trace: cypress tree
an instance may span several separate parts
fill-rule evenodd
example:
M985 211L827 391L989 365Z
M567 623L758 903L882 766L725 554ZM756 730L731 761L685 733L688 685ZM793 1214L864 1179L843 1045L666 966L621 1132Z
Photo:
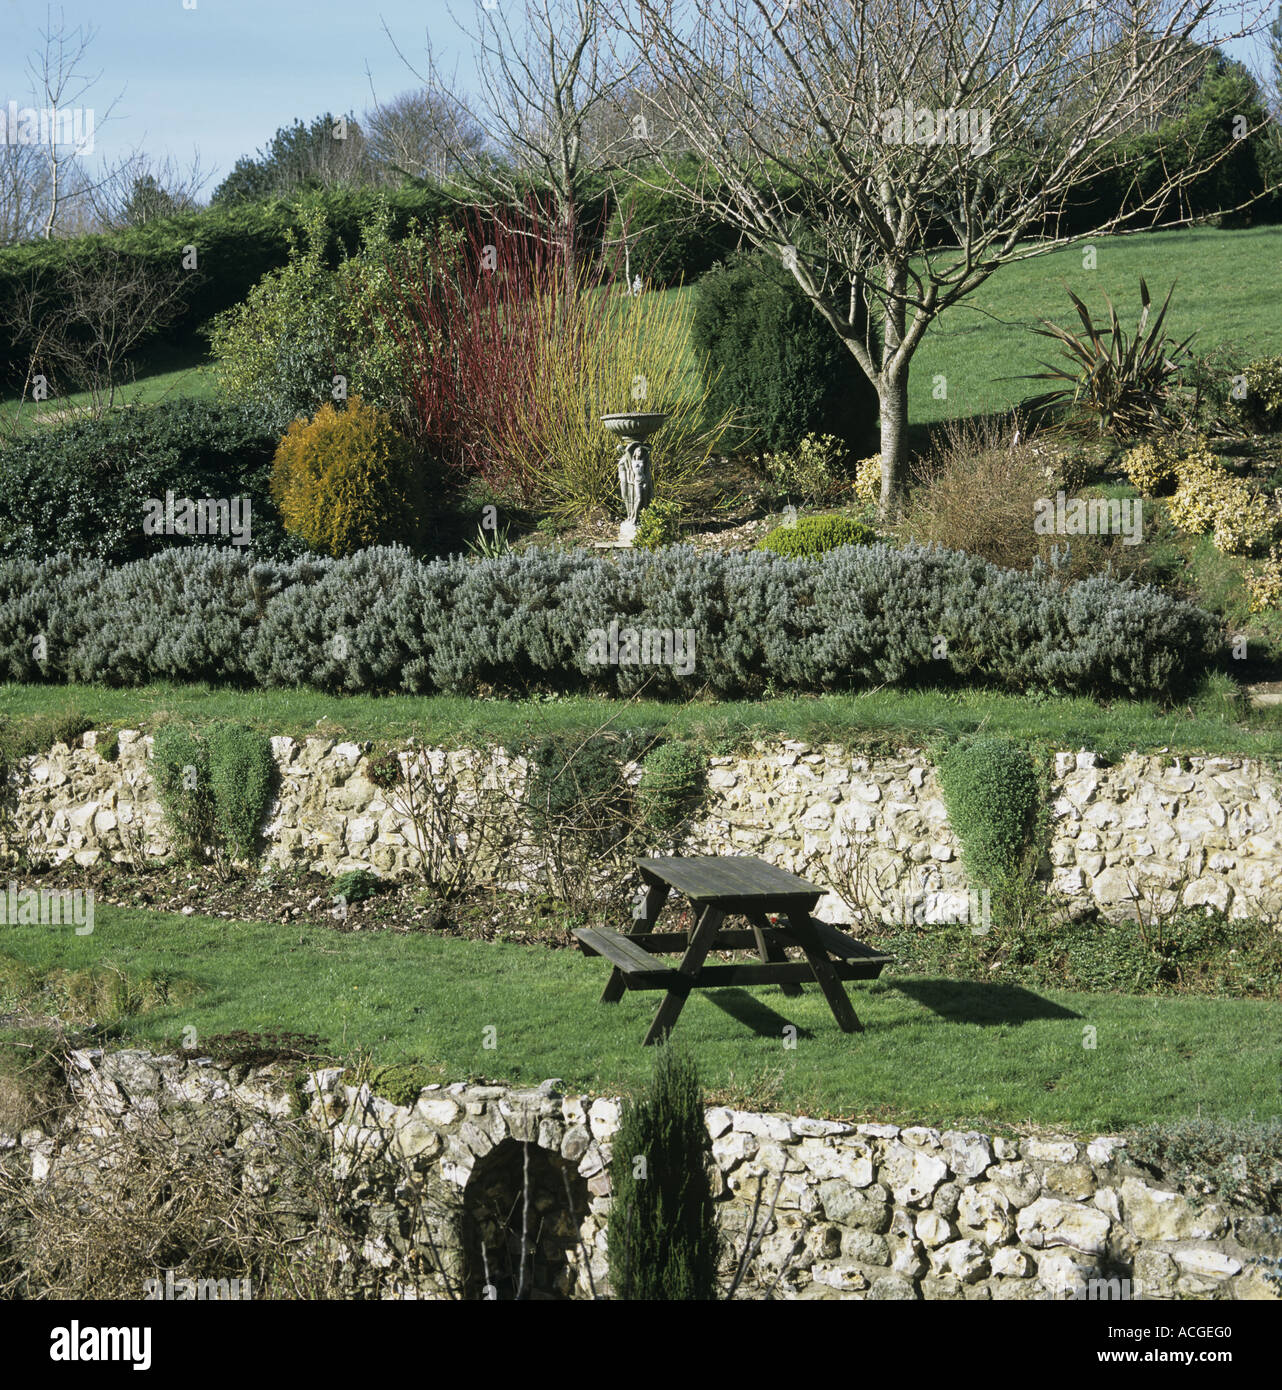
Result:
M675 1301L716 1299L720 1237L715 1217L710 1176L711 1148L695 1062L688 1054L665 1042L656 1051L653 1076L647 1092L626 1106L614 1144L611 1168L613 1199L607 1238L610 1278L616 1298Z

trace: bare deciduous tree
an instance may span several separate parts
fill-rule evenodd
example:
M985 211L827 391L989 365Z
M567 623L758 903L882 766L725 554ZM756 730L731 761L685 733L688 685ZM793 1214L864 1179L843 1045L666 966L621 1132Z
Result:
M1180 224L1189 217L1181 193L1255 129L1246 120L1207 149L1192 129L1178 155L1141 183L1125 136L1144 113L1186 109L1204 73L1207 48L1259 27L1231 20L1232 6L1209 0L1013 0L821 0L705 0L696 11L682 0L619 0L613 10L628 47L650 70L650 90L717 179L691 179L672 161L667 178L688 200L727 221L787 264L807 298L846 346L879 394L883 514L897 508L905 481L909 365L930 323L976 290L999 266L1052 251L1088 235L1067 221L1075 196L1092 177L1117 175L1127 191L1088 234Z
M180 311L183 288L180 273L163 274L136 257L108 247L96 247L91 253L70 259L50 281L34 276L14 294L0 319L0 328L15 340L32 344L21 400L25 400L38 377L89 393L94 414L110 409L123 382L130 353L142 342L167 325Z
M195 208L211 175L201 167L199 153L194 153L191 162L184 166L170 156L157 160L140 151L134 151L107 170L90 195L97 230L111 230L140 225L159 217Z
M0 146L0 246L36 239L45 224L49 199L49 178L43 152L38 146L7 140Z
M369 155L376 165L395 177L430 178L440 181L461 171L460 151L468 161L479 157L486 143L485 131L464 113L449 109L448 99L433 89L425 87L401 93L385 103L376 103L363 117ZM442 129L450 132L448 138L441 138Z
M39 150L40 158L24 165L29 181L26 191L29 205L38 195L43 212L39 235L49 238L62 229L69 210L80 211L79 204L90 197L98 185L82 161L94 151L96 131L109 119L115 101L102 114L82 104L101 76L86 72L88 56L96 31L84 26L69 29L61 12L55 24L50 7L41 35L43 46L28 62L27 69L35 103L36 137L28 147Z
M1266 42L1267 58L1264 77L1262 84L1269 93L1272 112L1276 121L1282 121L1282 3L1280 3L1269 30Z
M415 76L441 99L424 110L434 117L433 137L453 170L444 187L464 201L483 200L493 207L527 211L531 188L548 196L557 232L567 248L567 272L575 273L582 208L589 179L641 154L641 144L627 122L627 134L600 138L607 125L601 114L616 102L615 92L628 83L637 64L615 63L602 31L603 0L526 0L522 20L513 26L504 7L483 8L475 25L454 21L474 53L476 98L458 95L429 44L424 75L397 50ZM462 136L477 129L485 133L484 146L473 147Z

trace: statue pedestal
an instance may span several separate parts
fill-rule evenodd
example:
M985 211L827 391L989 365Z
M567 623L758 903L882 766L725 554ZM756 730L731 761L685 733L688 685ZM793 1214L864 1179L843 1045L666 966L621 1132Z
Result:
M606 430L624 440L625 448L618 461L617 470L621 496L625 512L625 520L620 524L617 548L629 548L633 545L640 516L655 494L647 440L668 418L666 414L649 412L606 414L600 418Z

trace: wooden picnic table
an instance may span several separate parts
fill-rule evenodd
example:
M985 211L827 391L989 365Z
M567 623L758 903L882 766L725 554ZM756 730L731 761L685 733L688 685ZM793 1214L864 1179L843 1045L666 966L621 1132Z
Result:
M649 1046L670 1033L692 988L778 984L786 996L800 995L802 982L817 982L843 1032L863 1031L841 981L876 978L891 958L812 916L811 910L826 890L753 856L640 857L636 862L645 888L626 934L603 927L575 929L574 934L587 954L605 956L613 967L600 1002L617 1003L626 989L666 991L644 1043ZM688 898L694 912L694 925L687 931L654 931L657 920L672 891ZM705 965L709 952L740 949L756 950L761 963ZM750 929L728 930L722 924L731 915L747 919ZM681 952L681 961L674 969L656 957ZM798 947L805 959L789 961L786 952Z

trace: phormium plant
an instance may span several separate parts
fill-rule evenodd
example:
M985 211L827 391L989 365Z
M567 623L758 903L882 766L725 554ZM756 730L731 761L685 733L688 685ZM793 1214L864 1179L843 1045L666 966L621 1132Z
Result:
M1155 319L1150 323L1151 297L1144 278L1140 279L1141 313L1133 336L1123 329L1112 301L1104 295L1110 318L1106 329L1096 325L1086 304L1072 290L1067 291L1084 327L1080 336L1045 319L1035 332L1058 343L1068 364L1061 366L1043 363L1047 371L1028 375L1028 379L1050 380L1061 384L1028 403L1033 410L1065 404L1092 415L1100 432L1125 437L1156 427L1162 421L1193 335L1178 343L1161 332L1173 291L1172 285Z

